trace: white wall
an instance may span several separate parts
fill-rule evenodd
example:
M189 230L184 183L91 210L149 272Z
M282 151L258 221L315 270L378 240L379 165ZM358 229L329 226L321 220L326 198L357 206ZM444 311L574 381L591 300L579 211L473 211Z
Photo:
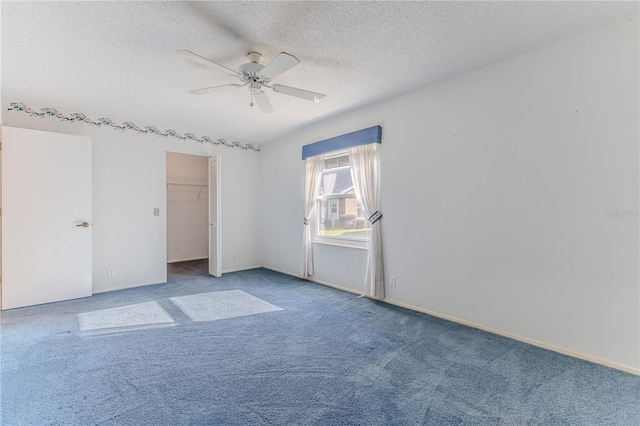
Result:
M208 157L167 152L166 160L167 170L167 248L168 262L175 262L208 258L209 246L208 240L209 228L208 215L209 211L208 192Z
M384 129L381 149L383 233L386 277L397 276L397 287L386 287L388 300L450 317L601 362L640 372L639 217L605 217L605 209L639 209L639 112L638 16L512 58L473 73L379 104L352 111L301 130L293 136L263 146L263 262L266 267L298 275L301 247L304 164L300 157L302 145L378 124ZM316 245L316 280L360 290L363 279L364 257L361 250Z
M21 101L35 109L41 106L27 100L2 99L2 125L88 136L92 137L93 219L93 291L98 292L166 281L167 258L166 203L166 151L203 155L220 154L222 166L222 270L226 271L261 266L260 225L255 219L255 213L258 209L258 185L260 166L260 154L253 152L148 135L143 135L130 131L117 131L108 127L93 127L83 123L66 123L51 117L35 118L21 112L7 111L10 101ZM53 106L66 113L83 112L92 117L88 111L71 110L62 105L41 105L48 107ZM116 269L115 277L107 277L108 268ZM121 119L110 116L116 122L136 119L132 117ZM154 207L160 207L160 216L153 216ZM157 125L162 123L136 123L140 125Z
M640 314L638 217L605 217L605 209L639 209L638 17L633 18L545 47L446 82L386 102L352 111L301 130L294 136L266 145L261 154L118 131L6 111L10 101L22 101L31 107L42 106L19 99L2 99L2 125L90 136L93 144L93 292L165 281L167 259L165 157L167 151L199 155L220 154L222 175L222 272L262 265L296 275L300 272L304 164L300 159L301 145L378 124L383 125L382 164L382 202L386 273L397 277L397 288L386 287L388 301L410 305L638 372L640 368ZM359 290L366 262L363 250L316 245L316 280ZM115 268L116 277L107 278L107 268ZM74 113L63 105L43 105ZM161 216L153 216L153 207L161 207Z

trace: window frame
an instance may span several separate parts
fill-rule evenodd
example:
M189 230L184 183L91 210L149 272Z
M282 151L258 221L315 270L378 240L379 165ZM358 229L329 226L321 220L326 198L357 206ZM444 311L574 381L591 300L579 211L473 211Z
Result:
M350 237L346 236L329 236L321 234L321 228L322 200L330 200L327 204L327 209L329 209L329 204L333 199L337 200L342 199L356 199L356 211L363 210L355 194L341 193L343 194L330 194L316 195L316 202L310 223L312 231L312 243L363 249L367 249L371 236L371 227L366 228L367 232L367 237L363 238ZM340 165L340 160L335 167L326 168L326 162L340 157L348 156L348 150L340 150L325 154L325 166L322 171L321 174L328 170L344 167L350 167L350 161L345 165ZM339 206L337 204L338 214L338 219L340 215ZM358 217L356 212L356 218ZM349 191L353 188L352 186Z

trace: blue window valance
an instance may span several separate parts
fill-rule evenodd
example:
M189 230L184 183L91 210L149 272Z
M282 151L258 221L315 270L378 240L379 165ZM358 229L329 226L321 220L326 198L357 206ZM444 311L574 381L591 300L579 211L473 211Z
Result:
M381 143L381 126L378 125L321 141L306 145L302 147L302 159L335 151L372 143Z

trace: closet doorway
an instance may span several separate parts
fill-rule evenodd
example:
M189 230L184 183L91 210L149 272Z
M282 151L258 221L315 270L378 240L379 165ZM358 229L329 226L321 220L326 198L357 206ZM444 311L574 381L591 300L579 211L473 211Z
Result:
M180 264L217 277L221 277L220 216L220 163L219 156L208 157L170 152L166 153L167 228L167 260L169 264Z

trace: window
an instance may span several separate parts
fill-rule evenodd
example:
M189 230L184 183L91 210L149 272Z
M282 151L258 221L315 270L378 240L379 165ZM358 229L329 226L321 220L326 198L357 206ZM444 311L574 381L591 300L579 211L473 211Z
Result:
M368 128L302 146L302 158L305 162L305 177L303 235L302 278L314 275L312 242L367 249L367 267L365 277L365 285L371 295L380 299L384 298L384 273L382 251L380 218L381 218L379 197L380 189L379 146L381 142L382 130L381 125ZM368 218L362 216L364 209L359 209L351 177L352 171L358 185L358 196L364 200L366 209L374 223L371 228ZM345 243L339 240L350 240Z
M363 214L363 210L356 199L351 174L348 155L346 151L342 151L325 155L324 167L320 179L320 185L316 200L315 217L315 241L331 239L368 240L371 227L368 220Z
M329 214L328 216L330 220L339 220L338 206L339 204L338 202L339 200L335 198L332 198L328 200L329 204Z

